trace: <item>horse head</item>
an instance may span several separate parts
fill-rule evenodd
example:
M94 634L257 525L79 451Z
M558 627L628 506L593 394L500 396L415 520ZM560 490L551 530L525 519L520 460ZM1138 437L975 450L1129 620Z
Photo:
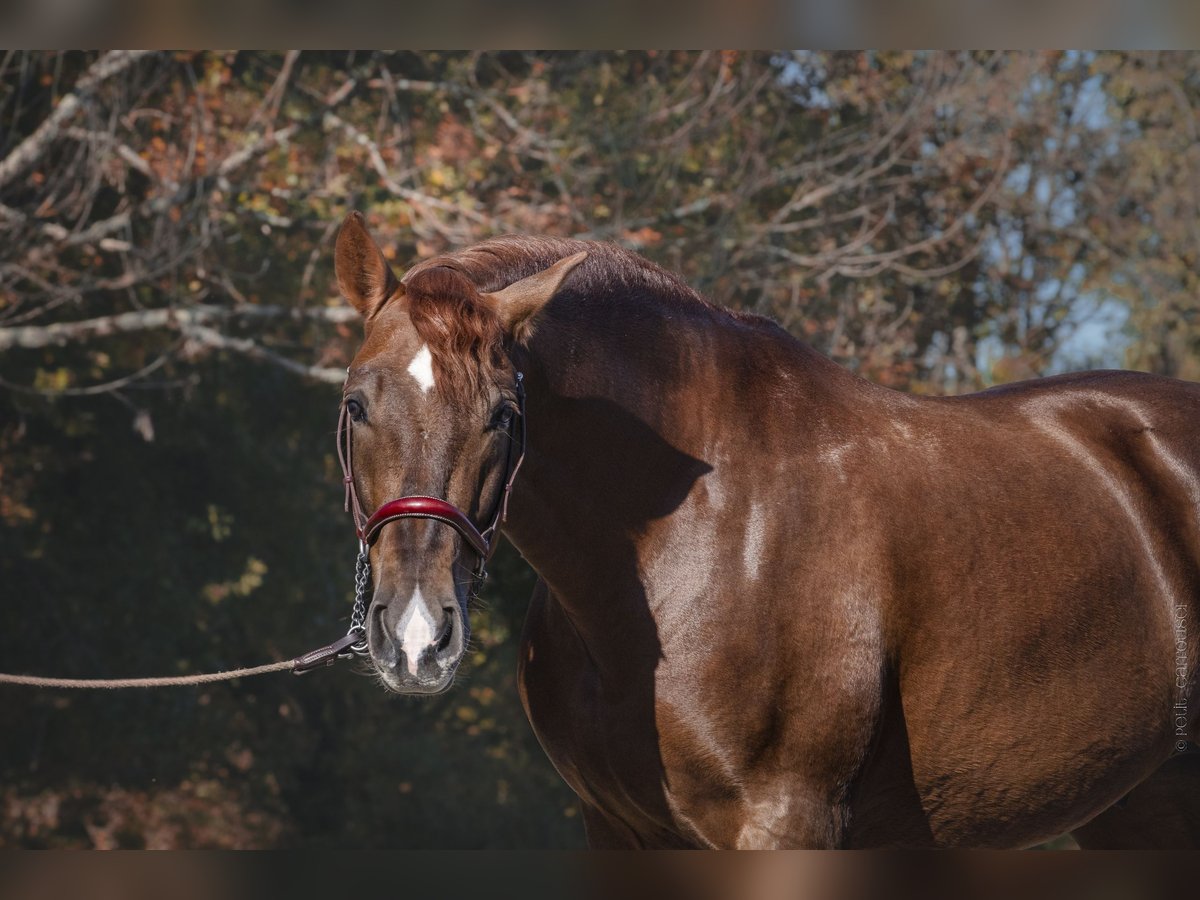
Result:
M358 212L349 214L338 236L335 259L338 288L364 319L365 337L346 375L342 417L348 489L361 537L368 547L375 586L365 620L366 641L372 663L388 688L401 693L436 693L448 688L469 645L468 605L500 525L507 492L524 449L520 377L510 351L531 332L535 318L587 252L579 252L494 292L481 292L466 272L447 259L425 261L397 279Z

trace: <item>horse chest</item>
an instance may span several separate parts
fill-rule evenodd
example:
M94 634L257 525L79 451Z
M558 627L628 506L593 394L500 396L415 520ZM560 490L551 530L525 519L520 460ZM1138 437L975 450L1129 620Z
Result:
M652 681L643 691L637 678L617 694L608 689L573 631L535 604L527 621L521 649L520 685L522 701L537 737L559 773L582 800L632 829L643 843L678 845L687 839L677 833L672 807L664 792L664 763L656 721Z

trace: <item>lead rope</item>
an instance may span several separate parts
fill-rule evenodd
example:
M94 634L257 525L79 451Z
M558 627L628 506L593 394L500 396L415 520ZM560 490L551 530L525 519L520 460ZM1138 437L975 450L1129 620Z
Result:
M85 679L49 677L0 673L0 683L48 688L73 689L103 689L146 688L176 686L191 686L219 682L289 670L298 675L313 669L331 665L338 659L358 653L352 649L362 641L362 632L353 630L353 626L346 636L330 644L295 658L256 666L192 675L105 679Z
M104 689L143 688L197 685L218 682L294 669L298 660L288 660L258 666L196 675L111 679L82 679L46 677L27 675L0 674L0 683L47 688L74 689Z

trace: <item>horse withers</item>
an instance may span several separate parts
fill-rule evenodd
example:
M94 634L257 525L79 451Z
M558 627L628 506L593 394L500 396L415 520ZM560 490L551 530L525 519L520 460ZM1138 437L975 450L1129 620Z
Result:
M1200 386L1144 374L1100 371L1042 379L955 398L918 398L882 388L850 374L765 319L711 306L674 275L615 245L540 237L506 236L419 263L398 280L356 213L341 228L335 256L340 289L365 319L365 339L348 372L344 398L355 450L354 486L367 511L397 496L435 497L480 525L498 519L520 418L529 426L502 530L539 575L522 638L519 681L526 712L549 758L581 799L589 842L601 847L1027 846L1070 831L1083 846L1195 846L1200 840L1200 758L1182 752L1196 736L1200 697L1192 695L1200 643ZM388 688L433 693L449 687L467 646L469 596L479 551L443 520L406 519L382 527L370 551L376 580L366 628L371 660Z

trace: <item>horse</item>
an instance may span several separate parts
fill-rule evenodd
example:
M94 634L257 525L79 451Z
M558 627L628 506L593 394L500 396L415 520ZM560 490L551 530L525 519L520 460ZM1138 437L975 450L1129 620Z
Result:
M486 544L467 539L470 524L492 521L538 575L521 638L518 688L529 722L552 764L579 797L590 847L1027 847L1070 832L1082 847L1197 846L1200 839L1200 758L1190 753L1200 706L1190 695L1200 649L1200 385L1133 372L1068 373L956 397L918 397L875 385L836 364L768 319L714 306L670 272L614 244L511 234L418 262L398 279L358 213L348 215L335 242L336 283L366 324L344 386L343 413L355 447L351 486L367 511L402 495L441 505L444 514L384 521L368 549L375 579L363 639L382 684L404 694L447 690L469 645L468 605Z

